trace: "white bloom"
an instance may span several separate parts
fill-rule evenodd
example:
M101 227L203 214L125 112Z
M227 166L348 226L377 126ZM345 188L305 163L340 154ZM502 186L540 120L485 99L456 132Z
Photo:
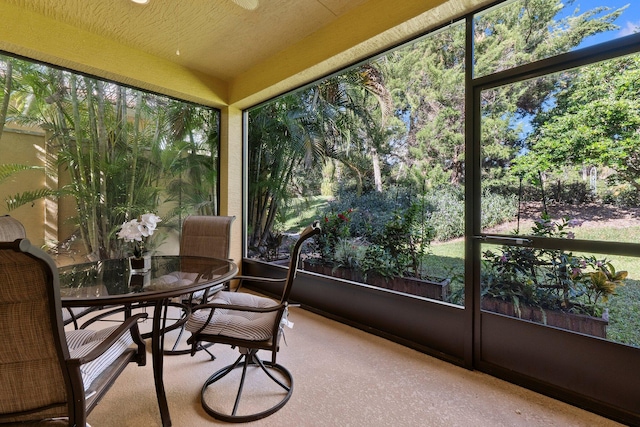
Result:
M137 220L132 220L122 224L120 231L117 234L118 238L124 239L127 242L131 242L135 240L140 242L142 239L142 235L139 230Z
M142 242L144 237L147 237L153 234L157 227L157 223L161 221L161 218L151 213L141 215L140 220L134 219L122 224L120 231L117 234L118 238L124 239L127 242L137 241L138 242Z
M149 232L149 235L153 234L157 226L157 222L161 222L161 218L151 213L146 213L141 216L141 220L140 221L142 225L144 225Z

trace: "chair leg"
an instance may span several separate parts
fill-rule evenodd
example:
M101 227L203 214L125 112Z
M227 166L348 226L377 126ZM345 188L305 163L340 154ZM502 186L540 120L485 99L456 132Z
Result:
M278 379L268 370L263 361L254 354L253 354L252 358L253 360L252 364L253 363L257 363L266 374L276 383L285 390L289 391L290 386L285 385L285 384ZM270 368L277 365L269 364Z
M167 331L175 330L177 325L180 327L177 338L175 340L171 349L167 349L163 350L164 355L172 356L175 355L183 355L191 353L191 347L183 348L179 348L185 331L186 322L190 313L190 302L184 303L179 307L182 311L180 317ZM209 355L212 361L216 359L215 355L207 349L214 344L210 343L204 344L200 343L195 351L205 350Z
M178 346L179 346L185 330L185 323L180 328L178 335L171 349L169 350L164 350L164 355L183 355L191 353L191 347L179 349ZM196 351L204 350L208 353L212 361L216 359L215 355L207 349L214 344L210 343L202 344L201 342L197 347ZM186 317L182 319L186 321Z
M235 423L255 421L266 417L274 413L283 407L292 395L293 389L293 379L290 373L287 369L280 365L269 362L263 362L257 355L257 350L251 349L240 355L234 363L219 370L206 380L202 388L201 395L201 400L203 408L206 412L214 418L222 421ZM243 391L246 385L248 368L252 365L258 367L276 384L283 390L284 394L282 398L274 405L266 409L248 414L238 414ZM230 373L235 369L242 367L242 372L234 401L233 409L230 411L224 411L213 408L205 399L205 394L208 388L212 386L218 381ZM212 397L211 400L219 407L221 399ZM282 377L284 381L282 381L273 374L277 372ZM223 388L221 385L216 388L219 389ZM274 394L270 390L268 394Z
M203 345L202 342L196 351L201 350L203 350L210 355L211 361L215 360L216 358L216 356L208 350L209 347L214 344L208 343L207 345Z

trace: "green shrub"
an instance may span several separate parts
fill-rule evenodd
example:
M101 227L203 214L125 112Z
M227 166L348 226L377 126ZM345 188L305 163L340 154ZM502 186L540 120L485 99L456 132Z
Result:
M355 198L347 194L345 199L330 202L328 208L323 217L323 233L316 239L316 250L319 254L321 262L326 265L356 267L361 263L361 255L351 245L359 244L365 247L372 244L366 257L369 261L359 267L365 274L371 270L383 275L406 275L419 276L422 270L421 264L435 233L428 220L429 215L422 197L398 192L393 199L383 194L368 195L364 197Z
M464 194L463 189L444 189L427 195L428 205L433 206L433 210L428 221L434 230L434 240L444 241L464 236L465 218ZM513 219L517 213L517 199L512 195L502 195L485 191L481 200L482 224L483 228L494 226Z
M342 192L339 197L329 203L328 209L324 212L338 212L352 209L357 213L352 216L350 223L350 234L353 236L364 236L375 235L383 233L385 224L392 219L393 213L401 204L397 195L392 196L390 192L385 193L375 192L368 193L358 196L354 193Z
M462 236L464 235L465 222L464 201L464 193L462 189L458 190L452 189L444 189L442 190L433 192L426 196L428 203L433 209L428 220L430 225L434 231L434 240L443 241Z
M370 236L372 242L384 248L388 252L395 262L395 269L401 275L407 275L417 277L421 276L421 265L434 235L434 228L423 218L422 205L419 199L409 206L394 211L392 219L385 223L383 233Z
M514 219L517 215L517 211L518 209L516 196L512 195L502 195L484 192L481 202L482 220L482 228L489 228Z
M401 272L398 270L396 261L389 251L384 248L382 245L372 244L367 247L364 259L363 259L361 268L364 273L365 277L369 274L374 273L387 278L401 275Z
M350 238L339 238L335 246L335 251L333 255L333 259L334 267L342 267L354 269L362 269L363 260L366 258L367 244L365 240Z
M445 187L431 190L428 194L420 195L400 190L384 193L373 192L358 197L352 193L342 192L339 198L330 202L327 208L321 215L325 217L335 216L339 212L344 212L350 209L354 212L349 221L349 236L364 237L375 243L386 240L390 225L396 222L395 227L403 224L398 224L399 218L411 216L411 225L406 227L415 229L411 232L422 239L444 241L464 236L465 219L464 204L464 188ZM486 191L482 198L483 227L489 227L514 219L517 213L517 200L515 196L497 194Z
M583 180L565 181L558 180L554 185L550 186L553 191L551 191L551 197L555 200L562 203L568 203L576 205L588 203L594 200L594 194L589 187L589 183Z
M336 212L332 211L325 214L321 221L322 233L314 238L315 251L320 255L322 262L328 265L335 264L336 249L338 245L342 240L347 239L351 236L350 229L351 214L354 211L350 208L343 211Z
M640 197L637 190L629 184L622 184L609 187L608 186L601 196L604 203L612 204L621 207L635 207L640 206Z

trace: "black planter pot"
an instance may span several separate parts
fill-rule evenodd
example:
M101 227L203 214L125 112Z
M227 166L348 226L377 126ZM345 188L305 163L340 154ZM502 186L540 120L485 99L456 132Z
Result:
M538 307L533 307L522 305L516 308L512 301L506 301L493 298L483 297L481 305L483 310L489 311L536 322L597 337L606 338L606 329L609 322L601 318L555 310L545 310Z
M443 301L447 300L450 291L449 286L450 280L446 279L439 281L429 280L410 277L395 277L389 278L374 274L368 274L365 279L361 271L342 267L333 267L305 262L303 262L303 266L304 270L321 274L332 277L339 278L356 282L365 283L370 285L414 295Z

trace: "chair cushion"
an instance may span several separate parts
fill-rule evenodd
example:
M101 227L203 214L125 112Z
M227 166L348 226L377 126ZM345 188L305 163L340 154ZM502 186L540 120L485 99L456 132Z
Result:
M210 322L201 333L212 335L219 335L252 341L261 341L271 339L275 320L278 312L261 313L224 309L216 309ZM275 301L267 298L245 293L221 291L210 302L216 304L225 304L247 306L257 308L273 307L279 304ZM198 310L192 314L186 324L186 329L193 333L199 330L205 323L209 314L209 310Z
M0 241L5 242L12 242L17 239L21 239L26 238L26 232L24 227L21 222L12 217L7 215L2 215L4 216L0 216Z
M80 366L85 391L89 389L93 381L123 353L133 342L130 332L126 332L103 354L94 360ZM92 330L82 329L67 331L66 338L71 358L78 358L87 354L108 337L118 327L117 325L112 327L99 330Z
M93 311L93 307L70 307L71 313L69 310L69 308L65 307L62 310L63 324L67 324L71 322L75 316L76 320L77 319ZM71 312L73 313L73 318L72 316Z
M177 271L166 274L152 280L145 288L147 290L159 290L172 289L181 286L187 286L195 283L198 278L198 273L190 273Z

